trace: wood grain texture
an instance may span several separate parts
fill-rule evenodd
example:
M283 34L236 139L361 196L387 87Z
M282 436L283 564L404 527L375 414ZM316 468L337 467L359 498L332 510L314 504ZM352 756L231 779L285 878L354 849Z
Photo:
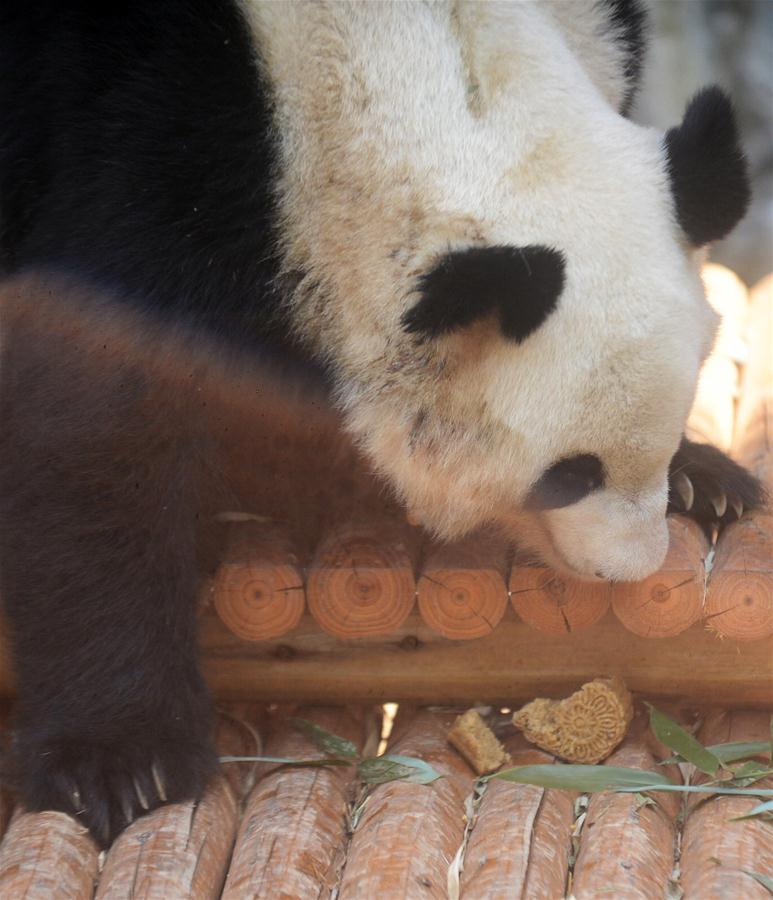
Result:
M471 832L465 855L461 882L463 897L503 900L513 897L558 898L564 895L570 849L575 793L567 791L547 790L536 786L494 780L489 783L479 805L477 820ZM521 735L515 735L505 741L506 749L510 752L513 765L545 764L553 761L552 756L528 747Z
M246 898L300 898L324 896L337 880L346 842L346 817L354 768L307 768L289 769L267 764L262 767L264 774L248 797L222 900L242 900ZM315 758L322 755L309 739L289 726L282 711L278 711L269 725L270 732L265 749L266 755L294 758ZM362 711L340 708L297 709L296 715L350 740L361 748L364 735Z
M477 535L461 541L431 547L424 558L417 586L419 612L426 623L441 635L450 639L465 640L481 637L492 632L502 618L508 601L507 577L508 547L492 535Z
M73 818L61 812L41 812L37 813L19 813L13 819L0 847L0 897L28 900L86 900L92 896L97 875L99 850L84 827Z
M397 781L374 786L353 835L340 886L339 900L370 900L390 897L447 900L447 869L461 841L464 830L464 799L471 789L474 779L472 771L446 740L446 734L454 719L454 714L421 710L416 713L405 730L396 722L395 736L387 752L422 758L444 776L428 786Z
M230 525L225 555L219 566L214 581L212 597L215 608L228 627L238 636L247 640L264 640L278 637L297 626L305 607L304 576L288 535L276 527L252 522L241 522Z
M164 806L138 819L121 834L110 848L98 883L96 900L174 900L179 897L194 900L214 900L219 897L228 867L238 821L238 803L224 776L218 776L200 802L177 803Z
M416 590L415 576L418 559L419 533L390 520L363 524L353 523L332 532L318 546L307 571L307 601L310 612L322 629L339 638L346 639L389 634L403 623L414 606Z
M720 640L700 623L676 636L649 642L631 633L610 614L590 629L554 636L537 632L508 610L494 633L474 641L448 641L431 630L415 612L391 635L342 642L322 632L310 616L305 616L296 630L278 641L255 643L239 642L212 614L204 614L202 636L205 672L214 691L224 698L248 698L278 702L297 700L328 703L402 701L417 703L526 702L536 696L563 697L600 674L621 676L631 690L652 696L745 706L773 702L773 638L741 643L731 639Z
M591 796L582 832L572 883L572 895L579 900L588 900L608 894L615 897L665 897L668 882L673 866L676 817L680 807L680 798L674 794L658 794L656 805L642 804L641 798L634 794L603 792ZM604 764L664 773L650 749L645 735L646 723L642 717L634 723L629 736ZM670 767L666 773L678 783L680 779L677 767Z
M660 638L676 635L686 630L702 617L703 611L706 575L705 561L709 552L709 544L699 526L690 520L672 515L668 520L670 539L668 555L660 571L639 582L619 583L611 585L612 607L615 614L628 630L642 637Z
M611 594L611 583L590 584L577 581L547 568L523 566L514 566L510 574L509 585L511 605L523 621L538 631L552 635L563 635L589 628L601 619L608 611Z
M764 900L770 893L746 873L750 871L770 876L773 871L773 830L767 822L758 818L741 821L732 820L746 813L760 802L756 797L723 796L704 799L704 795L689 795L683 833L681 862L682 882L686 898L699 898L703 900L723 900L737 897L746 900ZM771 712L732 712L717 712L708 718L698 737L705 744L769 740ZM770 789L773 785L773 777L757 782L758 786ZM695 782L706 781L706 776L694 777Z

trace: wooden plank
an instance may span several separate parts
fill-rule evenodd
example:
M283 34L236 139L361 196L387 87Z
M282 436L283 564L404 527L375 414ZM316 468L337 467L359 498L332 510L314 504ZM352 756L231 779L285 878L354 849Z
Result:
M773 703L773 638L750 642L720 639L699 623L679 635L653 640L642 639L624 628L610 613L591 629L560 635L539 634L508 609L495 632L474 641L450 641L434 633L415 612L390 636L340 641L322 632L309 615L305 615L296 631L280 640L262 643L239 642L211 613L203 616L202 642L205 672L215 692L225 698L246 697L281 702L303 698L305 702L329 703L390 701L426 703L512 702L527 701L537 696L562 697L598 675L620 675L631 689L651 697L733 704L740 706Z

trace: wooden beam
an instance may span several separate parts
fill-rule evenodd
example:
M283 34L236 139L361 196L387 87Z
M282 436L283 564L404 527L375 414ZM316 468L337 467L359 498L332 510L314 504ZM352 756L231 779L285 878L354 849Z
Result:
M343 703L394 701L433 704L483 702L514 704L540 696L561 697L597 676L620 675L632 690L656 698L751 707L773 704L773 637L749 643L719 638L699 623L677 636L649 639L636 636L621 625L610 612L592 628L562 635L540 633L520 620L509 608L497 628L490 635L471 641L451 641L435 633L415 612L391 635L342 641L324 633L306 613L295 631L279 640L258 643L239 641L210 610L202 616L202 644L205 672L215 694L224 698L246 698L278 702L302 699L306 702Z

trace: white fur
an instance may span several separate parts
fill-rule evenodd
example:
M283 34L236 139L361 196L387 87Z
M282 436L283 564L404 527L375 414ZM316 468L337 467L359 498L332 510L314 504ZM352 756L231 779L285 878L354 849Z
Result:
M711 342L716 319L705 302L697 270L675 225L660 134L619 117L614 106L623 90L614 43L590 39L597 11L592 1L571 3L578 15L567 18L550 3L280 3L244 0L276 98L283 161L280 193L287 268L307 273L294 298L299 332L334 364L349 426L413 512L438 534L453 537L489 520L499 521L553 564L587 577L639 579L661 565L666 546L666 469L681 437L702 360ZM567 258L566 283L556 311L521 345L505 341L488 322L427 345L402 332L399 317L415 300L415 279L446 251L478 245L534 243L559 248ZM577 453L597 453L608 473L605 488L571 507L540 515L523 512L523 496L542 471L557 459Z

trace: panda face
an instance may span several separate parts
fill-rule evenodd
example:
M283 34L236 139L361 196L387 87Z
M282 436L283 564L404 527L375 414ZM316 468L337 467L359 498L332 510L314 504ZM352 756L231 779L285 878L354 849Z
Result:
M640 579L659 566L666 552L667 475L717 323L703 296L693 245L701 228L683 208L696 200L700 162L695 153L707 131L705 109L665 136L622 119L598 88L550 12L550 4L368 5L257 4L248 9L274 89L283 163L279 191L286 269L297 275L292 312L300 336L332 365L349 428L418 520L443 537L455 537L485 522L498 522L551 564L585 578ZM731 157L734 141L721 129Z

